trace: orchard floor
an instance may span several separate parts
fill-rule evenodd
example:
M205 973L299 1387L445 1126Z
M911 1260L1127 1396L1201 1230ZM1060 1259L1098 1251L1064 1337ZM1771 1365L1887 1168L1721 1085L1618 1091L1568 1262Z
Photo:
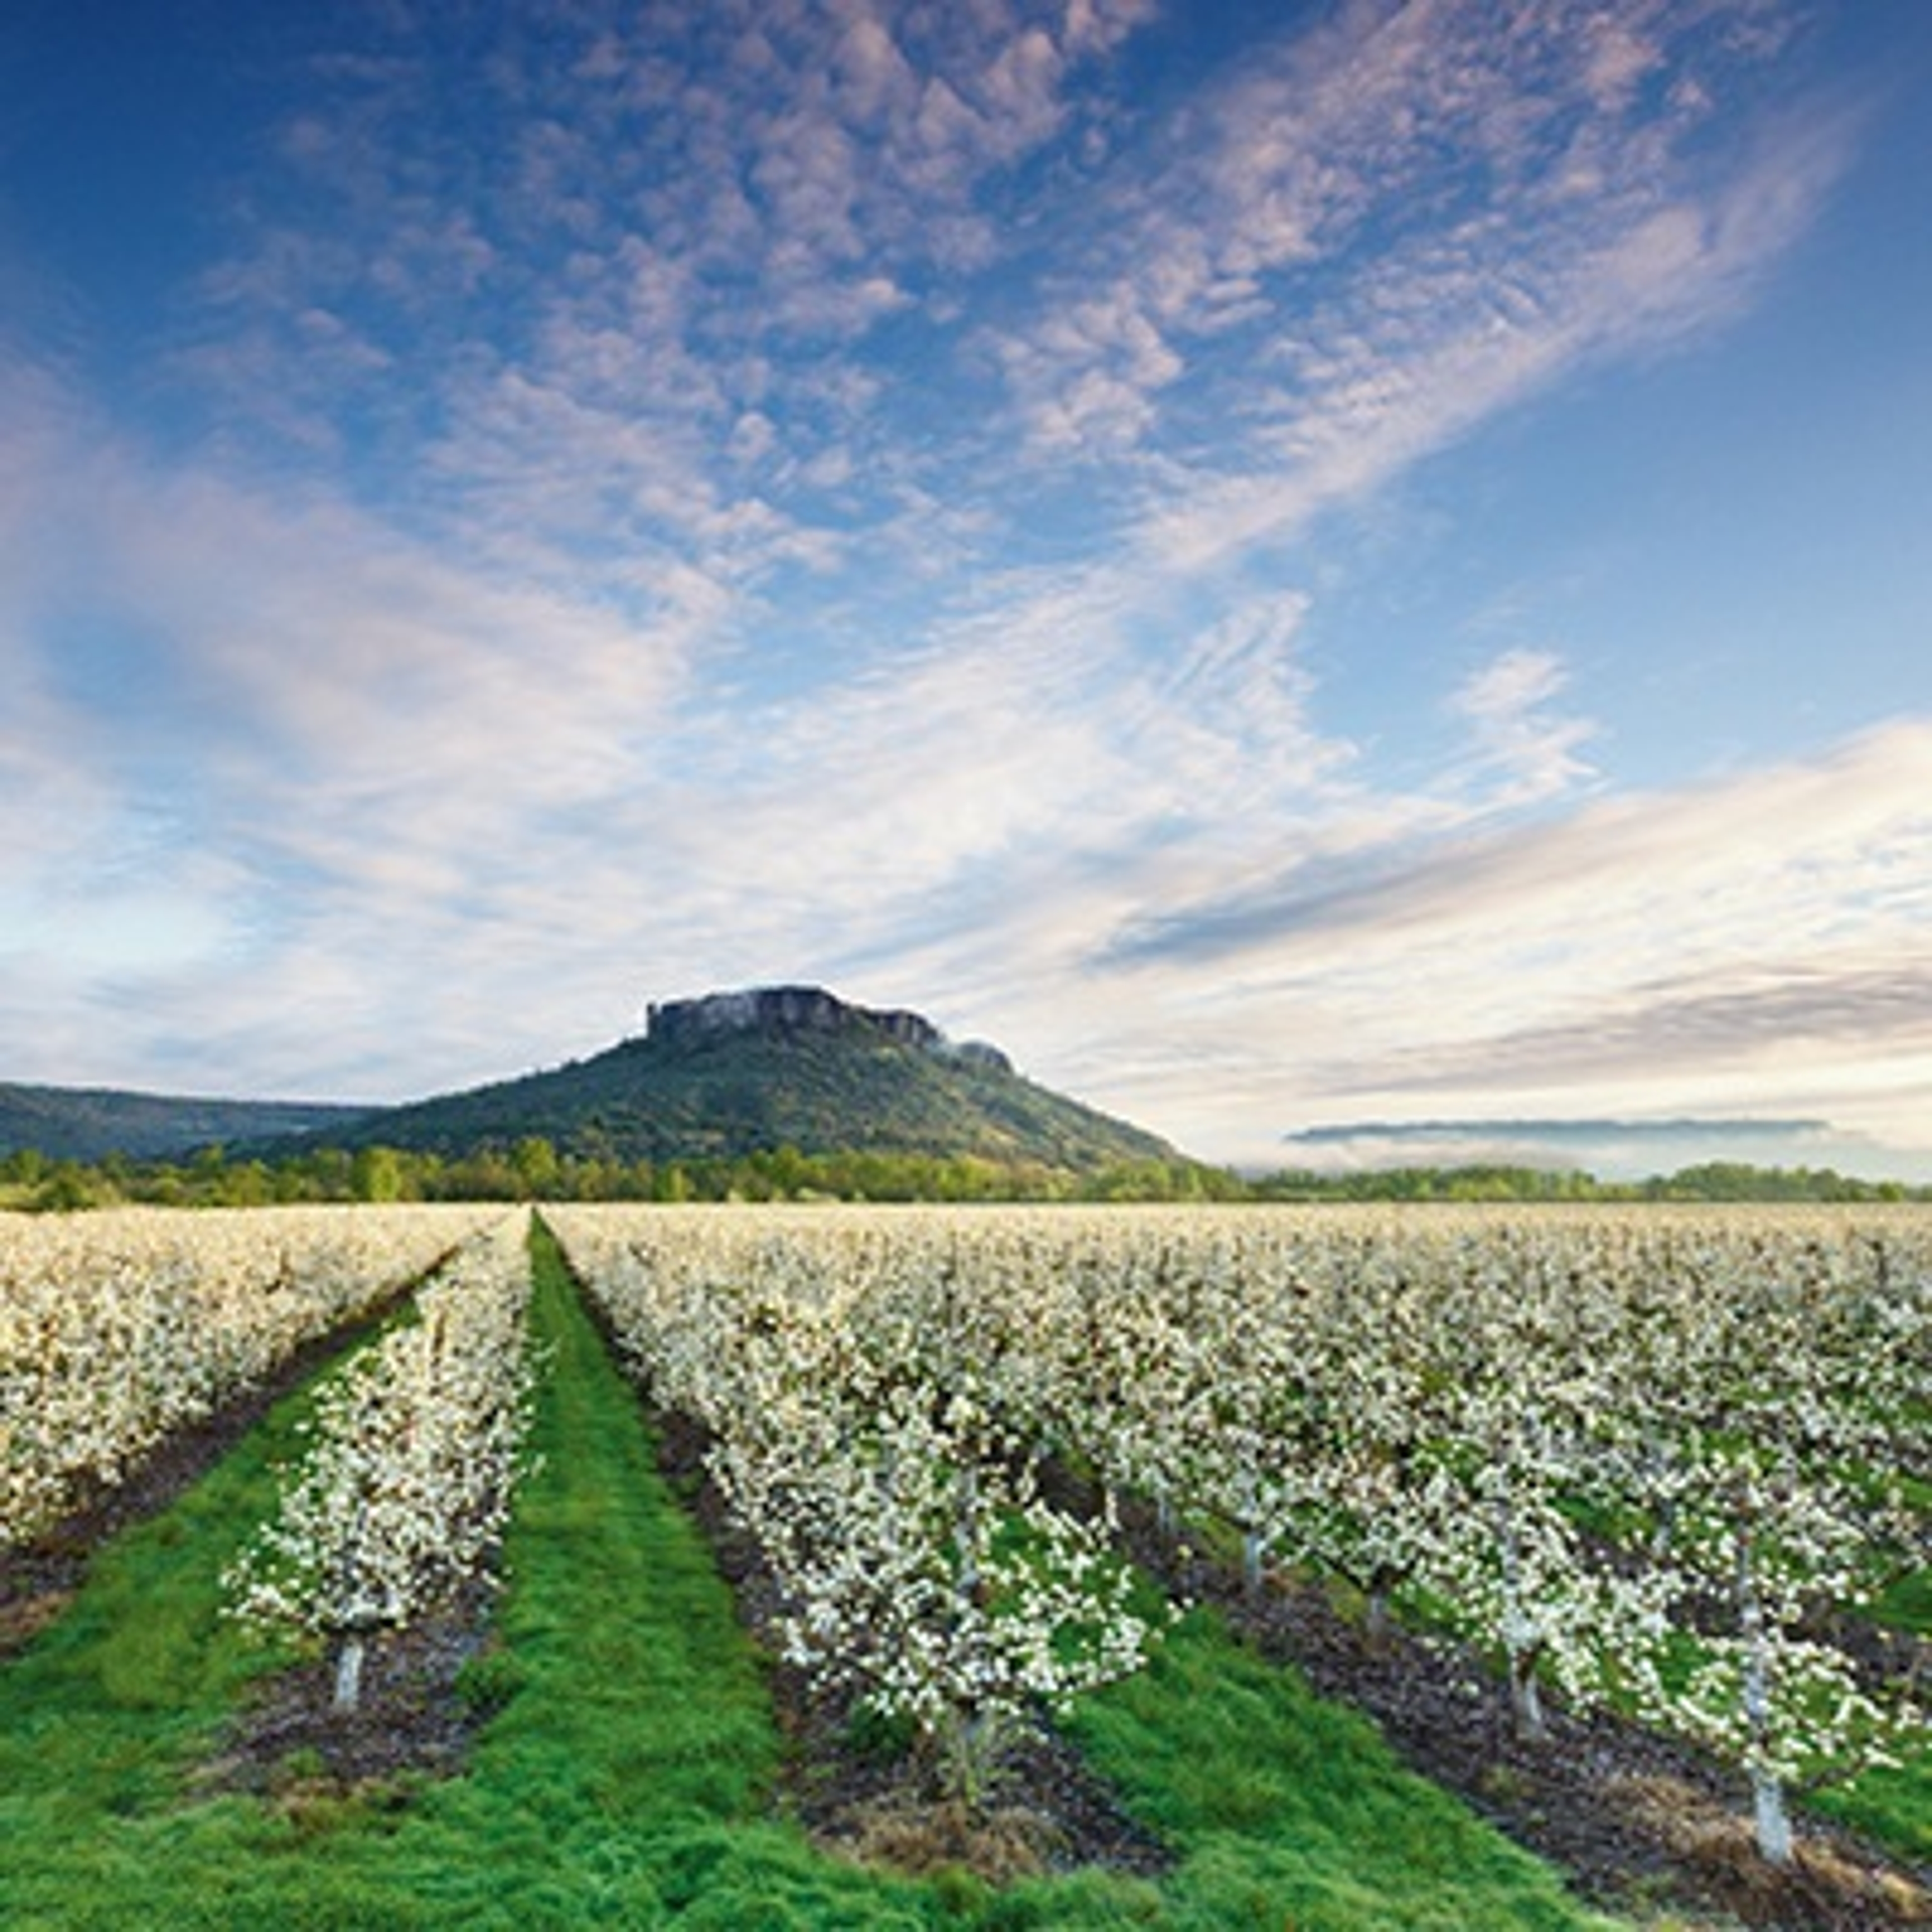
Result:
M1317 1693L1367 1714L1405 1762L1568 1874L1579 1893L1611 1910L1640 1914L1660 1907L1696 1918L1787 1932L1852 1932L1932 1924L1932 1876L1812 1816L1802 1818L1796 1865L1780 1871L1757 1856L1742 1783L1673 1742L1608 1715L1548 1709L1546 1738L1532 1742L1516 1736L1499 1688L1476 1660L1396 1630L1374 1643L1322 1588L1276 1576L1257 1599L1231 1568L1193 1557L1177 1561L1172 1544L1145 1518L1130 1528L1136 1559L1191 1600L1215 1603L1264 1654L1298 1667Z
M1742 1792L1718 1768L1666 1738L1610 1716L1550 1710L1544 1740L1520 1739L1480 1662L1394 1630L1373 1644L1321 1588L1274 1575L1258 1597L1245 1588L1234 1568L1177 1548L1147 1510L1130 1514L1126 1534L1135 1561L1179 1600L1210 1606L1264 1658L1296 1669L1317 1694L1368 1715L1406 1763L1562 1871L1580 1895L1610 1912L1773 1932L1879 1932L1932 1924L1932 1875L1815 1819L1804 1820L1796 1864L1780 1871L1757 1856ZM815 1705L799 1680L781 1672L777 1680L786 1727L808 1744L810 1773L795 1778L808 1820L828 1843L878 1843L868 1821L883 1813L901 1820L902 1844L960 1846L941 1821L922 1834L916 1774L851 1751L843 1710ZM1057 1744L1018 1763L1010 1810L1035 1815L1048 1838L1077 1841L1082 1855L1128 1869L1158 1870L1161 1850ZM772 1591L754 1551L733 1532L721 1498L703 1479L704 1437L679 1418L657 1418L661 1461L705 1529L748 1624L767 1634ZM1091 1510L1096 1498L1064 1476L1055 1500L1071 1510ZM996 1837L986 1856L997 1861L1007 1840Z
M795 1678L696 1627L720 1574L734 1587L741 1620L756 1630L765 1583L702 1496L692 1441L669 1428L645 1456L710 1538L686 1548L676 1523L649 1522L650 1552L614 1558L590 1584L566 1575L571 1552L604 1565L588 1511L640 1484L637 1449L597 1461L622 1402L548 1421L550 1478L512 1548L509 1586L496 1617L482 1600L375 1660L365 1711L349 1720L329 1709L326 1669L314 1660L247 1682L226 1718L181 1755L179 1790L224 1820L196 1852L192 1820L146 1796L106 1800L127 1822L103 1824L98 1916L64 1910L57 1883L0 1880L0 1915L24 1925L142 1924L243 1924L272 1899L298 1845L320 1844L344 1869L307 1924L466 1922L561 1924L602 1898L598 1923L700 1922L707 1897L727 1924L732 1885L771 1907L758 1922L810 1924L1281 1923L1258 1876L1213 1889L1187 1873L1234 1853L1204 1825L1164 1831L1135 1821L1132 1743L1112 1747L1114 1783L1097 1774L1119 1707L1180 1709L1186 1689L1126 1690L1022 1762L992 1828L968 1828L881 1756L854 1748L844 1712L815 1704ZM1256 1605L1224 1570L1173 1552L1140 1523L1136 1556L1197 1604L1174 1670L1219 1646L1254 1658L1256 1679L1292 1664L1321 1696L1366 1713L1405 1762L1567 1875L1575 1896L1638 1924L1840 1932L1932 1924L1926 1878L1807 1822L1798 1869L1775 1874L1754 1857L1736 1793L1696 1760L1631 1728L1554 1715L1550 1742L1532 1749L1510 1736L1491 1685L1408 1640L1374 1647L1316 1591L1282 1587ZM91 1552L153 1520L231 1456L284 1390L279 1387L212 1424L36 1549L0 1564L1 1667L26 1673L87 1582ZM688 1649L692 1677L664 1679L666 1702L721 1696L719 1714L652 1738L597 1735L548 1705L620 1700ZM1478 1926L1483 1908L1444 1897L1439 1917L1365 1885L1362 1902L1298 1908L1297 1924ZM169 1916L164 1854L258 1858L189 1918ZM596 1620L595 1590L644 1598L671 1573L677 1592L656 1623L609 1635ZM361 1916L361 1901L392 1897L384 1834L398 1847L394 1872L439 1873L420 1917ZM1510 1868L1509 1924L1588 1925ZM490 1833L499 1877L445 1870L465 1833ZM1084 1866L1118 1873L1120 1888L1060 1892L1053 1874ZM778 1717L771 1744L747 1743L749 1706L760 1701ZM648 1837L648 1802L673 1808L683 1833ZM836 1858L813 1866L785 1835L799 1827ZM1253 1896L1252 1918L1227 1918L1226 1898ZM560 1663L578 1640L598 1654ZM109 1748L142 1748L130 1727Z

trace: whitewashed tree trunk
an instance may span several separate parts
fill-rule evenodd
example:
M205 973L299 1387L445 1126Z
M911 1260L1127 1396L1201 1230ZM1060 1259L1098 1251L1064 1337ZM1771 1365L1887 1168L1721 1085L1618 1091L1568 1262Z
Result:
M957 1510L955 1532L958 1554L957 1592L962 1601L969 1606L976 1600L980 1580L981 1524L977 1465L969 1460L962 1463L956 1480Z
M1506 1490L1498 1496L1496 1522L1500 1544L1502 1593L1502 1627L1506 1656L1513 1721L1518 1736L1528 1742L1541 1742L1548 1736L1536 1677L1536 1665L1541 1647L1534 1625L1524 1606L1521 1555L1515 1516Z
M1774 1774L1761 1768L1753 1771L1752 1779L1756 1842L1760 1853L1769 1864L1789 1867L1795 1856L1793 1834L1781 1781Z
M1236 1504L1243 1526L1243 1574L1245 1588L1250 1596L1258 1595L1262 1586L1263 1562L1268 1540L1259 1524L1260 1506L1258 1482L1251 1471L1243 1474L1237 1486Z
M1513 1718L1518 1736L1528 1742L1542 1742L1547 1737L1547 1727L1541 1704L1536 1672L1537 1651L1532 1646L1511 1653L1509 1672Z
M362 1673L365 1654L364 1640L358 1633L344 1636L338 1656L334 1688L333 1708L339 1712L351 1712L359 1708Z
M1765 1762L1771 1721L1771 1658L1756 1583L1751 1534L1748 1528L1739 1532L1737 1550L1736 1585L1741 1633L1744 1646L1742 1698L1748 1729L1756 1842L1761 1856L1774 1865L1789 1866L1794 1856L1793 1835L1780 1779Z
M1394 1624L1389 1586L1385 1576L1379 1572L1370 1580L1366 1591L1365 1636L1370 1649L1378 1652L1386 1648L1393 1634Z

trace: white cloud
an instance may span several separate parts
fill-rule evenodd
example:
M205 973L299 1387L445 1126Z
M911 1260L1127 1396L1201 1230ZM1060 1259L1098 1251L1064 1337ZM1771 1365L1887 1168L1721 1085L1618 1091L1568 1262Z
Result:
M1562 661L1548 652L1517 650L1507 652L1472 676L1451 698L1451 709L1468 721L1476 736L1478 770L1486 778L1501 770L1510 775L1505 802L1516 806L1562 794L1594 775L1578 753L1595 734L1588 720L1553 714L1548 707L1567 681Z
M1040 309L991 337L1022 433L1040 452L1112 460L1130 449L1160 458L1142 472L1143 512L1130 539L1181 574L1222 566L1302 528L1316 511L1362 494L1580 367L1698 334L1729 318L1810 220L1844 164L1852 128L1836 112L1762 123L1761 139L1709 142L1710 94L1683 84L1660 104L1640 83L1658 59L1687 83L1706 60L1721 60L1724 90L1747 88L1756 78L1711 27L1755 18L1754 0L1699 12L1644 4L1579 23L1564 10L1445 3L1426 8L1353 7L1325 27L1258 50L1186 123L1206 134L1178 145L1166 172L1105 184L1100 207L1070 221Z
M1932 926L1932 824L1923 782L1932 764L1932 722L1901 719L1819 755L1689 788L1589 801L1567 815L1478 834L1357 850L1343 873L1178 912L1121 958L1114 993L1090 974L1080 980L1084 1012L1106 1009L1106 1054L1067 1066L1071 1077L1124 1101L1164 1102L1168 1130L1196 1145L1262 1158L1256 1124L1506 1112L1550 1114L1626 1109L1813 1112L1898 1137L1898 1109L1932 1070L1923 934Z
M715 613L699 592L664 596L658 616L634 624L608 606L433 553L337 501L268 498L230 475L155 467L146 456L86 428L84 412L49 407L35 445L35 491L0 494L0 550L32 562L0 590L0 646L10 671L0 726L0 793L20 836L0 857L20 1050L46 1055L43 1077L116 1077L112 1060L145 1058L160 1015L193 974L211 1059L220 1059L230 1018L266 1000L232 995L255 975L274 985L319 953L356 962L350 976L396 1036L410 1030L403 1014L466 948L465 934L516 923L515 887L536 868L571 863L572 847L545 825L597 808L646 769ZM80 1030L31 1023L33 1008L100 1006ZM437 942L410 970L412 937L435 933ZM297 1024L312 1054L328 1031Z

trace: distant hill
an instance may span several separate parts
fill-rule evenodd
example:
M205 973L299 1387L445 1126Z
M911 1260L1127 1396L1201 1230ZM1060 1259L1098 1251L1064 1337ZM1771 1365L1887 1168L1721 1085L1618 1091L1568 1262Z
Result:
M138 1159L176 1160L217 1142L232 1156L273 1157L318 1148L384 1145L454 1158L541 1137L563 1154L662 1164L790 1148L808 1155L866 1152L962 1156L1087 1172L1121 1162L1180 1159L1167 1142L1024 1078L994 1046L952 1041L917 1012L853 1006L817 986L775 986L669 1002L650 1009L646 1034L563 1066L398 1106L378 1108L187 1100L78 1089L0 1085L0 1154L31 1147L52 1158L94 1161L117 1152Z
M94 1162L118 1153L135 1159L176 1160L212 1144L274 1142L294 1136L344 1132L365 1115L368 1108L328 1104L200 1099L107 1089L76 1088L0 1082L0 1155L31 1148L51 1159Z
M980 1042L954 1042L918 1013L851 1006L819 987L788 986L716 994L652 1007L646 1033L588 1059L544 1072L375 1113L310 1138L350 1147L378 1144L452 1155L539 1136L565 1154L656 1162L731 1156L788 1146L808 1155L866 1150L1026 1162L1084 1172L1118 1162L1180 1158L1166 1141L1024 1079L998 1049Z
M1282 1137L1292 1160L1324 1172L1359 1172L1397 1167L1504 1165L1551 1171L1585 1172L1609 1180L1642 1179L1716 1164L1742 1164L1760 1168L1826 1168L1876 1180L1929 1178L1923 1154L1888 1148L1819 1118L1718 1116L1644 1119L1516 1118L1356 1122L1307 1127Z

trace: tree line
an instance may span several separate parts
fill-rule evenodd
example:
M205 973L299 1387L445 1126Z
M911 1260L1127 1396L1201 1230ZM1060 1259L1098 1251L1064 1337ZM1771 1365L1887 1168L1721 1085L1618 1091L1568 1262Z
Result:
M1042 1161L865 1149L808 1154L793 1147L657 1161L580 1154L532 1136L449 1154L377 1145L232 1155L216 1145L172 1162L111 1155L94 1162L51 1159L30 1148L0 1156L0 1206L54 1212L121 1204L196 1206L444 1200L692 1202L829 1200L855 1202L1784 1202L1847 1204L1932 1200L1932 1187L1846 1176L1833 1170L1711 1162L1636 1181L1604 1181L1586 1172L1496 1164L1409 1167L1337 1173L1296 1168L1252 1175L1179 1157L1125 1160L1079 1169Z

